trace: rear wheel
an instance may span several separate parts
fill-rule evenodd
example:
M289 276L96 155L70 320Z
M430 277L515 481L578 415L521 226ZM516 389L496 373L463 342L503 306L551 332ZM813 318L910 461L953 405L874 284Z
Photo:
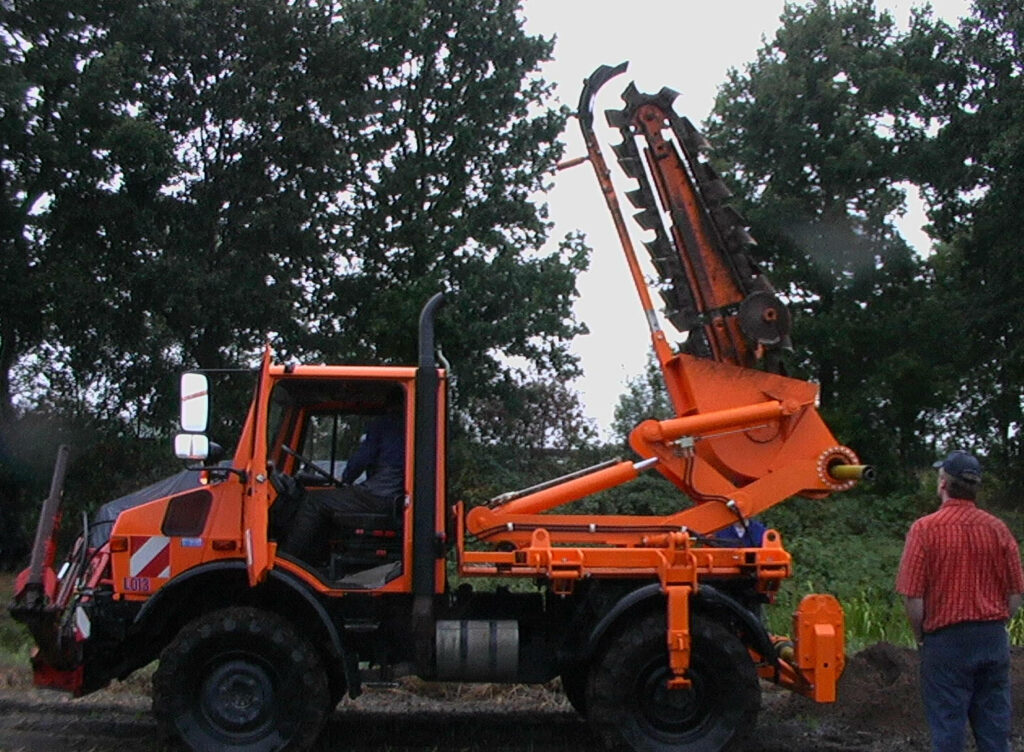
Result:
M760 690L754 665L741 641L719 623L696 615L691 618L691 665L686 675L693 683L689 689L668 690L667 683L672 676L668 663L665 615L656 613L644 617L624 630L607 648L591 675L587 696L589 716L595 728L610 744L642 752L719 752L742 749L745 740L754 727L760 704Z
M204 615L183 628L162 654L153 679L153 712L165 731L178 735L193 750L251 750L258 752L307 749L315 741L330 711L327 676L315 650L285 619L273 613L251 608L229 608Z

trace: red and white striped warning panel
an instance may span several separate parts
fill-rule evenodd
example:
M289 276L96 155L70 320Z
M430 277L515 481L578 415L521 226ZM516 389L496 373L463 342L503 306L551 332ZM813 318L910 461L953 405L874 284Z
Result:
M130 558L129 577L145 577L166 578L170 576L170 538L163 536L146 537L142 536L130 536Z

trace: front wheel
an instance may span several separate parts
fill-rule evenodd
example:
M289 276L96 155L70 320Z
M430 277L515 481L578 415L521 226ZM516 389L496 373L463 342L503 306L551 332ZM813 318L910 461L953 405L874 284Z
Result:
M285 619L271 612L239 607L220 610L205 615L185 626L163 652L153 679L153 713L165 731L176 734L193 750L250 750L257 752L306 749L314 743L330 711L327 676L315 650Z
M587 706L587 694L586 694L588 679L587 667L583 664L564 669L560 677L564 694L576 712L585 719L588 715Z
M606 649L590 677L587 696L589 716L597 732L612 745L642 752L721 752L742 749L745 740L754 727L760 704L760 687L753 662L739 638L716 621L695 615L691 619L691 664L686 676L693 682L689 689L668 690L667 683L671 676L666 641L666 620L664 614L654 613L627 627Z

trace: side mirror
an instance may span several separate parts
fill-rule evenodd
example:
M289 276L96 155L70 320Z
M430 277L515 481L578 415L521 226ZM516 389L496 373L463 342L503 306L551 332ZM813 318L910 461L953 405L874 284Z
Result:
M199 461L204 461L210 456L211 448L211 444L207 436L202 434L186 433L175 435L174 443L175 453L177 457L184 460Z
M181 393L181 410L180 421L182 430L192 434L199 434L205 432L207 428L209 412L209 404L208 381L204 374L196 373L184 373L181 377L180 387Z

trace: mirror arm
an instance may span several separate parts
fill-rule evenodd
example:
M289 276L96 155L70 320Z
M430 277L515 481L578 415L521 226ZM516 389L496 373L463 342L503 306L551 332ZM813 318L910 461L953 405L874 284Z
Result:
M231 474L237 475L243 484L248 481L248 475L245 470L226 466L201 464L199 465L186 465L186 469L199 472L211 472L209 473L219 472L230 475Z

